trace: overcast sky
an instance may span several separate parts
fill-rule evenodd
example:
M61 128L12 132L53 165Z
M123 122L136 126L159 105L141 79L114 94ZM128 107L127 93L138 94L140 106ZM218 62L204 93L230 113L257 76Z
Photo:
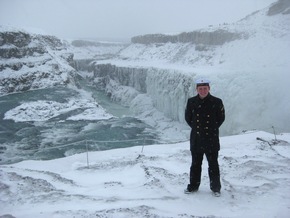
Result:
M264 9L276 0L0 0L0 25L6 25L18 27L43 30L47 34L54 35L64 39L81 38L130 38L137 35L152 33L176 33L193 30L206 27L209 25L215 25L234 22L257 10Z

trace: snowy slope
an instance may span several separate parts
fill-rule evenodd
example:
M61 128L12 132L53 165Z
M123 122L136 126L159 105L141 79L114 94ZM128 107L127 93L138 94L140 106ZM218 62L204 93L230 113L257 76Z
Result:
M228 24L223 24L218 26L214 26L194 31L202 33L211 33L221 31L225 31L234 34L242 35L238 38L233 40L229 40L223 44L215 45L215 37L220 37L219 34L213 35L211 40L202 44L197 42L183 43L162 43L140 44L135 43L122 50L119 54L119 60L135 61L140 65L144 62L149 61L153 66L157 63L164 67L168 65L168 68L174 67L173 65L188 67L193 71L199 67L207 67L212 66L224 68L232 70L241 68L247 70L254 68L281 67L289 66L288 58L290 42L289 43L290 31L290 14L281 12L271 16L267 15L272 7L269 7L254 13L237 22Z
M202 32L213 32L217 30L224 30L229 32L241 34L243 37L218 45L187 43L170 43L132 44L118 52L115 58L104 60L95 60L98 65L109 63L113 65L112 69L128 67L128 75L132 71L137 75L147 71L146 84L149 90L144 94L153 101L153 106L169 118L183 123L183 109L186 103L186 98L196 94L193 82L189 88L180 89L184 84L184 80L188 82L200 77L208 77L212 82L212 94L222 98L226 109L227 117L221 131L223 135L235 134L247 129L262 129L269 132L273 126L280 132L288 132L290 128L289 122L290 118L290 88L289 84L290 74L290 16L287 3L284 9L270 16L269 12L274 6L282 3L278 3L254 13L235 23L225 24L215 27L211 27L200 30ZM120 95L118 88L109 90L112 96ZM120 83L121 78L110 78L119 82L123 89L127 85ZM135 98L130 105L138 105ZM138 95L139 104L142 104L142 99ZM176 101L172 100L175 96L179 96ZM176 84L175 88L172 83Z
M181 217L255 217L269 218L275 217L284 218L289 217L290 209L290 199L289 195L290 187L290 134L277 135L278 143L273 145L274 135L264 132L249 132L242 135L221 138L220 162L222 186L222 194L220 198L212 196L209 187L206 160L203 164L202 184L197 194L185 195L183 191L188 182L188 173L191 159L188 142L176 144L153 145L144 147L135 147L88 153L88 160L86 154L80 154L60 159L48 161L25 161L16 164L0 166L1 179L0 216L5 218L4 214L9 214L13 217L23 218L34 217L44 218L59 217L117 217L154 217L158 218ZM258 139L268 140L271 145Z
M76 71L72 66L73 54L67 51L67 44L54 36L36 34L28 32L24 30L6 26L0 26L0 95L4 95L8 93L28 91L34 89L38 89L57 86L64 86L75 83L74 78Z

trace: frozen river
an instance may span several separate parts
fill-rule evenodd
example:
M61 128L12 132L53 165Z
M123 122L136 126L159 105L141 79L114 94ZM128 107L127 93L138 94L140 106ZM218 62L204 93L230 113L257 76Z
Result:
M89 86L82 82L82 87L81 92L89 93L93 100L112 116L105 119L98 119L93 112L88 113L86 104L73 108L82 97L77 89L63 88L53 88L36 90L13 94L0 97L0 164L11 163L27 159L53 159L71 155L77 153L89 151L104 150L125 147L158 143L158 137L154 129L140 120L131 115L129 109L113 102L103 93ZM32 109L38 112L38 117L47 116L54 112L51 108L61 107L58 105L66 105L66 110L62 110L58 109L58 114L52 114L48 119L40 120L35 120ZM17 115L11 115L7 117L7 111L15 110L15 108L27 103L31 105L24 109L20 107L17 111ZM82 113L86 114L86 118L81 118L69 119ZM24 115L30 113L29 117ZM22 118L19 122L20 114Z

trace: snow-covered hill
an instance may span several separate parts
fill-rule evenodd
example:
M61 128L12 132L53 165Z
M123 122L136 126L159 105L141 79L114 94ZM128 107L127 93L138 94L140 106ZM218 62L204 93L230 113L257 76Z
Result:
M165 67L169 64L175 64L188 66L193 71L199 67L207 67L211 66L234 70L243 69L247 70L259 68L276 67L289 67L289 57L285 54L289 54L290 18L289 7L290 4L288 0L282 0L262 10L253 13L238 22L227 24L222 24L218 26L214 26L177 35L164 35L164 42L155 42L156 34L140 36L148 40L144 43L133 43L119 53L119 60L150 62L151 66L155 63L164 64ZM169 40L165 37L175 37L176 40ZM132 41L136 41L133 36ZM187 38L183 37L185 34Z
M264 132L249 132L242 135L221 138L220 162L222 186L221 197L217 198L211 195L206 160L203 165L202 183L199 191L195 194L187 195L183 193L189 178L188 174L191 160L188 142L176 144L153 145L144 147L134 147L107 151L91 152L72 156L65 158L48 161L26 161L16 164L0 166L0 217L7 217L28 218L32 217L45 218L97 217L108 218L125 218L146 217L165 218L216 217L255 218L259 217L268 218L278 217L283 218L289 217L290 211L290 199L289 195L290 187L290 134L278 135L276 142L274 135ZM256 140L259 138L266 141Z
M114 99L125 105L130 105L132 110L139 116L145 119L152 115L152 111L157 110L162 113L168 118L184 124L184 108L188 97L195 95L194 79L201 77L208 77L212 82L211 90L213 95L217 95L223 99L225 105L227 118L221 130L222 135L234 134L249 129L262 129L268 131L274 126L278 132L290 131L289 121L290 117L290 88L289 84L290 74L290 24L289 1L281 0L266 8L251 14L238 22L196 30L191 33L167 36L158 34L141 36L132 39L133 43L119 50L115 49L108 59L94 58L86 66L82 65L83 61L76 59L81 69L86 69L92 72L91 79L95 85L101 87ZM83 51L86 57L92 57L94 53L88 49ZM177 39L185 34L187 42L169 39ZM153 126L160 128L159 119Z
M17 92L21 92L30 90L56 86L65 86L69 84L74 84L74 77L76 72L73 67L73 54L67 51L67 44L54 36L35 34L30 33L23 30L16 29L12 27L0 26L0 95Z

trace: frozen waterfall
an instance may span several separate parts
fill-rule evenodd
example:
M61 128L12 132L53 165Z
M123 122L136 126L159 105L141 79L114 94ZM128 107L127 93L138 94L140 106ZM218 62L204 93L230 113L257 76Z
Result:
M181 70L165 69L153 67L130 67L118 66L111 64L96 64L93 73L94 84L106 92L114 100L124 105L129 106L136 115L151 122L150 124L156 127L167 128L178 128L187 132L179 139L188 137L188 128L184 120L184 111L187 100L190 97L196 95L194 81L200 74L185 72ZM269 77L265 79L264 73L256 72L251 73L240 71L222 71L216 68L214 72L207 72L203 75L210 77L213 82L211 88L212 94L223 99L226 110L226 120L221 129L221 135L229 135L256 129L260 129L271 132L273 126L277 128L276 132L283 131L287 131L287 125L286 120L290 119L289 114L285 111L290 107L286 104L279 109L280 113L277 113L279 102L279 98L274 97L280 90L274 90L267 95L264 94L268 91L272 79ZM280 74L276 76L281 85L280 91L287 92L287 86L286 81L283 81L283 75L287 75L287 72L281 69ZM288 118L282 115L288 114Z
M184 123L184 109L188 98L194 89L193 82L193 77L186 75L174 70L170 70L153 68L139 68L119 67L109 64L104 65L97 65L94 72L95 83L102 86L104 90L111 95L112 99L116 100L125 105L132 106L132 101L140 94L146 94L152 101L154 107L158 110L166 115L167 117L176 121ZM145 101L141 97L139 101ZM126 96L123 99L122 96ZM136 106L136 99L135 104Z

